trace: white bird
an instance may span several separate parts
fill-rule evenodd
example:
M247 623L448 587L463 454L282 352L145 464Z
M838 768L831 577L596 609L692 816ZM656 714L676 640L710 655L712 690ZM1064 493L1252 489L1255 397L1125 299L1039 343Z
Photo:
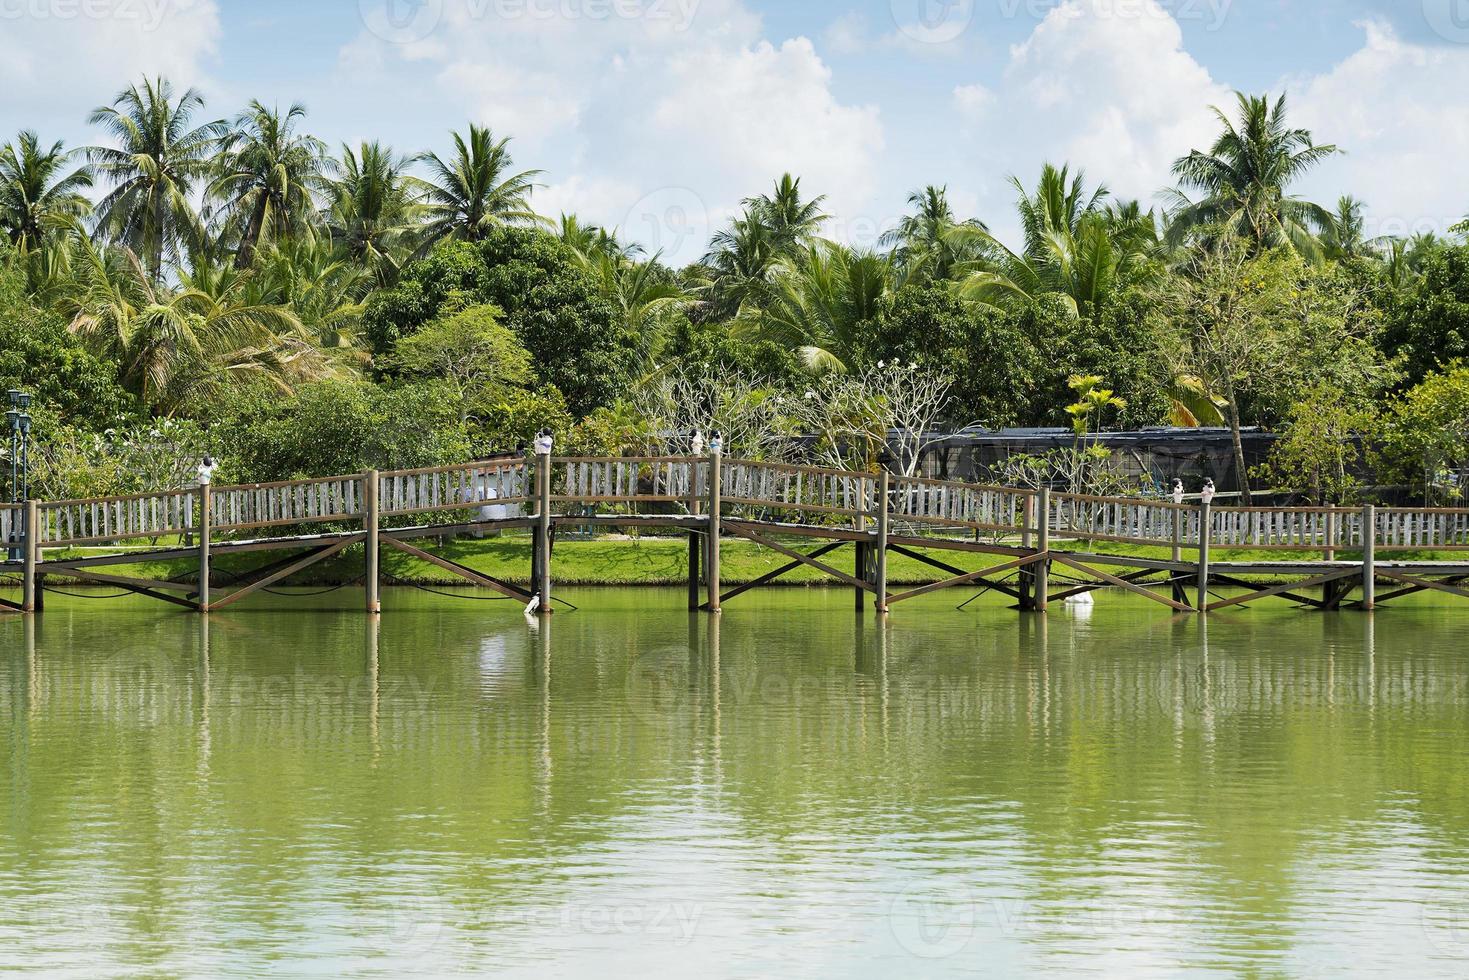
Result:
M1064 600L1064 604L1069 606L1090 607L1095 605L1095 600L1092 593L1088 592L1068 597Z
M696 431L693 437L691 448L693 455L697 457L704 455L706 444L702 431Z
M1211 478L1206 480L1201 493L1202 502L1206 505L1211 504L1216 494L1216 488L1213 480Z
M1175 479L1172 491L1172 499L1175 504L1180 505L1184 502L1185 496L1185 489L1181 479Z
M541 608L541 597L536 594L525 608L524 613L527 617L535 616Z

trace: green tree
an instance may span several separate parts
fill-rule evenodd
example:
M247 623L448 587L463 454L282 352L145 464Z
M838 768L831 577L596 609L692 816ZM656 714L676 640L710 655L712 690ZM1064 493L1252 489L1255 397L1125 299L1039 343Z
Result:
M1424 262L1421 276L1409 287L1390 316L1386 344L1388 351L1403 356L1408 380L1418 382L1447 362L1469 358L1469 245L1437 248Z
M1364 442L1372 438L1377 426L1376 414L1371 400L1347 397L1335 387L1317 386L1289 410L1283 435L1272 446L1267 463L1256 472L1256 478L1278 490L1307 494L1317 506L1342 505L1355 502L1362 487L1356 468L1363 457Z
M480 243L442 242L428 257L407 267L398 286L372 297L364 321L364 331L374 353L385 354L401 337L411 334L430 321L469 305L492 304L504 312L504 323L512 328L531 355L539 379L562 392L571 411L579 416L610 402L630 383L636 366L644 359L639 338L630 332L615 307L602 297L596 281L585 271L575 252L545 231L504 226L491 229Z
M13 143L0 149L0 229L12 245L24 253L41 248L59 226L88 214L92 206L83 192L92 185L91 171L86 166L67 172L74 154L65 150L59 140L48 149L43 149L34 131L22 131Z
M501 324L501 311L492 305L480 305L434 320L418 331L398 340L391 363L405 375L443 379L458 408L460 421L466 423L490 401L504 398L509 389L526 387L533 379L530 356L511 329Z
M978 423L995 429L1030 422L1040 410L1038 393L1045 390L1050 370L1037 346L1013 316L997 309L964 304L940 283L900 289L875 323L865 358L870 361L883 360L917 364L929 370L947 370L955 379L944 421L952 427Z
M192 88L175 100L172 84L161 76L127 88L108 106L99 107L91 114L90 123L100 126L117 142L115 146L93 146L86 152L98 176L109 182L112 188L97 206L96 219L99 232L141 255L148 277L156 283L162 279L165 260L175 257L182 247L196 245L204 240L203 228L192 203L197 187L208 177L219 142L228 130L224 121L211 121L195 127L193 118L206 106L203 97Z
M1461 507L1469 484L1469 368L1460 362L1453 362L1430 374L1402 396L1392 408L1385 425L1381 458L1384 477L1405 481L1421 488L1427 505L1437 499Z
M448 466L469 459L470 439L440 381L385 388L358 381L313 382L300 388L292 399L283 400L264 389L249 390L232 404L233 411L211 429L223 468L221 479L230 482L257 482L328 476L366 471Z
M1272 105L1268 98L1236 93L1238 120L1233 122L1219 107L1213 109L1223 131L1207 152L1196 150L1177 160L1172 169L1181 186L1174 195L1177 208L1171 229L1177 240L1191 233L1224 230L1249 242L1254 255L1275 247L1288 247L1310 257L1319 251L1315 232L1332 227L1332 215L1319 205L1288 195L1289 186L1339 150L1333 145L1317 145L1309 131L1288 125L1286 96L1280 96ZM1186 194L1196 192L1203 196L1194 202Z
M514 173L508 138L496 140L490 129L470 124L467 139L459 133L451 133L455 152L446 160L431 152L420 158L428 167L430 174L424 188L425 241L430 244L446 238L474 241L482 240L489 229L497 224L538 224L541 220L531 208L530 198L536 179L543 173L537 169Z
M254 100L236 119L233 131L224 137L217 162L218 173L209 188L209 196L220 204L213 218L237 244L235 263L237 268L250 268L260 245L300 234L312 226L318 217L314 194L324 188L323 177L327 151L322 141L296 131L307 110L295 103L283 114Z

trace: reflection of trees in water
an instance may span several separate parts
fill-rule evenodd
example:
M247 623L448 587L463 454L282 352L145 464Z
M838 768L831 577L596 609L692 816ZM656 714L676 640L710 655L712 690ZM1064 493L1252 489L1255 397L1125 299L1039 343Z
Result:
M547 633L533 634L521 617L439 603L396 611L376 625L358 613L210 616L205 644L196 619L165 614L119 621L80 610L43 617L33 656L17 650L0 669L13 794L0 794L0 825L23 828L23 845L6 858L37 872L114 831L131 836L107 882L169 878L179 842L207 830L196 860L218 860L217 887L269 896L281 910L320 886L321 867L371 866L382 855L418 854L453 901L517 903L532 880L539 896L573 885L559 878L561 863L639 832L676 833L668 814L715 813L771 867L817 861L813 835L850 861L926 865L982 886L1000 879L1048 916L1069 908L1135 900L1234 909L1261 923L1288 919L1308 868L1362 842L1346 829L1406 813L1441 847L1468 847L1469 770L1460 756L1469 683L1457 658L1465 632L1453 618L1395 610L1390 631L1368 616L1251 612L1209 621L1101 606L1090 619L914 611L889 622L810 610L799 593L714 620L636 604L554 617ZM75 815L106 812L114 830ZM1284 924L1261 943L1287 942Z

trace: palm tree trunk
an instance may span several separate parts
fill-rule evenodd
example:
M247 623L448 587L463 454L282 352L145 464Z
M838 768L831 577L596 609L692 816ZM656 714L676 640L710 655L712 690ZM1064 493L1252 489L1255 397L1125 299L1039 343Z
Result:
M237 270L244 270L250 268L253 264L257 244L262 233L266 206L266 200L263 194L260 200L252 211L250 220L242 236L241 242L236 257L235 266Z
M1251 494L1249 478L1243 450L1241 427L1238 408L1232 386L1227 394L1228 419L1231 431L1233 455L1241 493L1242 506L1251 506Z

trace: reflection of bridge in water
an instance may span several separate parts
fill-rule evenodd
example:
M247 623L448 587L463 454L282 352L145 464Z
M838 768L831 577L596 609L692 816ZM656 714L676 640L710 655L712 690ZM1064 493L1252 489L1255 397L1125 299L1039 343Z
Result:
M1444 553L1469 552L1469 509L1383 508L1244 508L1183 505L1137 498L1107 498L711 457L607 458L511 458L456 466L242 486L212 487L122 497L0 505L0 539L18 542L22 560L0 563L0 571L21 575L21 601L0 600L5 610L40 611L48 574L118 588L201 611L224 608L361 544L368 609L380 610L380 551L386 546L486 589L551 610L554 544L559 530L639 527L687 537L689 607L717 611L729 600L806 566L855 589L859 609L869 596L878 611L944 588L970 586L1009 595L1022 610L1044 611L1050 603L1109 588L1130 592L1176 610L1206 612L1275 596L1317 609L1365 608L1426 591L1469 598L1469 560L1441 560ZM530 590L496 578L429 550L434 539L491 531L530 532ZM747 540L789 559L783 566L726 592L721 586L721 540ZM214 589L209 566L214 555L282 554L223 590ZM109 566L197 560L199 570L183 583L111 574ZM888 558L896 554L934 569L940 581L899 592L888 589ZM849 547L856 551L851 573L831 565L826 556Z

